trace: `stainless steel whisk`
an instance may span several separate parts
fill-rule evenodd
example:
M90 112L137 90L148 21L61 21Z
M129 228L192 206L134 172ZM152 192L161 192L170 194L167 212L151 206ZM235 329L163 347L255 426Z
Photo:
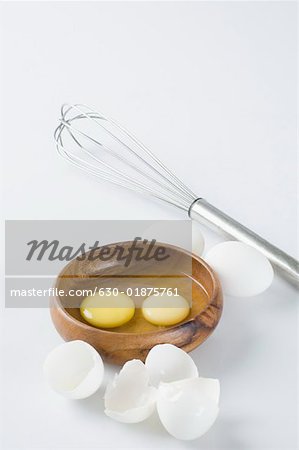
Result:
M84 105L76 104L72 105L66 104L61 107L60 124L55 131L55 138L57 149L60 155L72 164L93 176L156 198L188 212L190 218L229 235L233 238L253 246L266 256L273 264L285 274L298 281L298 261L225 214L194 193L186 186L141 142L124 128L103 114Z

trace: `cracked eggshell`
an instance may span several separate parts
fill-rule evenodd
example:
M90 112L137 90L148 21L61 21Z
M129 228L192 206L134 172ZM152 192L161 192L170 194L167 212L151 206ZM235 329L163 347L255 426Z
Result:
M149 386L149 377L145 366L142 361L134 359L125 363L119 374L115 375L114 379L107 387L104 398L105 404L105 414L115 420L125 423L137 423L142 421L149 417L153 412L155 408L157 391L154 387Z
M182 440L192 440L198 438L207 432L214 423L217 417L219 410L218 404L219 400L220 388L218 380L201 378L188 379L169 383L161 383L158 390L157 409L162 424L169 433L176 438Z
M82 399L90 396L97 391L102 382L104 374L104 367L102 359L98 352L89 344L80 340L74 340L60 345L52 350L48 355L44 363L43 369L45 378L50 386L53 390L67 398L74 399Z
M191 378L198 377L198 370L192 358L183 350L171 344L158 344L150 350L145 361L145 365L149 374L151 385L158 386L160 382L171 382L181 380L187 378Z
M192 252L198 256L202 255L204 250L205 244L204 238L200 228L199 224L194 221L192 221Z

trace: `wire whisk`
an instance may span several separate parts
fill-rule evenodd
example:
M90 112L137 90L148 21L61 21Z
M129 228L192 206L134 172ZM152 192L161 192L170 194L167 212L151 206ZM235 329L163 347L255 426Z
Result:
M62 157L75 166L95 177L138 192L149 195L188 212L190 218L206 225L254 247L266 256L283 273L298 281L298 261L224 213L194 193L175 175L140 141L123 127L107 116L84 105L76 104L72 105L66 104L61 107L60 123L55 132L55 139L58 152Z
M142 143L132 134L113 120L101 113L95 111L84 105L62 105L60 124L55 131L55 138L59 154L75 166L96 177L136 191L142 194L147 194L187 211L188 211L192 202L199 198L185 185Z

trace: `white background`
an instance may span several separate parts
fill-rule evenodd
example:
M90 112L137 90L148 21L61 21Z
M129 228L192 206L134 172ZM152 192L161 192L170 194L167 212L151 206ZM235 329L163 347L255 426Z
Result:
M4 210L6 219L177 219L186 217L177 211L91 179L69 166L56 155L53 139L53 131L58 122L60 105L64 102L82 102L99 108L134 132L196 192L288 252L295 254L296 245L296 4L288 2L223 2L57 3L1 3L1 103L2 147L4 162ZM78 449L99 448L237 450L295 449L296 426L297 340L296 333L297 301L295 289L277 277L267 293L251 299L226 298L222 321L212 337L192 353L203 376L220 378L222 390L220 415L214 427L199 442L178 442L163 430L156 416L139 425L121 425L104 416L102 409L103 389L90 399L70 403L49 391L42 378L42 363L48 351L61 341L51 323L48 310L2 310L2 337L3 369L1 382L3 415L2 449ZM207 249L219 239L204 229ZM109 368L108 375L117 369Z

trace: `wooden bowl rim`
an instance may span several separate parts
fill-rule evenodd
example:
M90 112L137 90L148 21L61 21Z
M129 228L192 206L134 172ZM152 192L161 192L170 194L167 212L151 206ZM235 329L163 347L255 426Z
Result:
M179 252L192 257L192 261L194 259L206 269L212 281L212 293L209 297L209 301L205 309L195 316L184 322L184 321L166 328L162 330L152 331L141 333L148 336L151 335L162 335L168 332L176 329L194 321L203 314L210 305L221 293L220 282L217 276L211 267L203 259L192 252L174 245L166 243L156 242L156 244L160 244L166 247L171 248ZM79 327L108 335L115 335L116 331L111 331L93 326L80 321L67 312L65 307L62 304L59 296L54 295L53 297L56 304L50 306L60 309L68 319ZM74 259L67 264L60 272L57 277L54 287L58 289L58 283L61 276L67 269L67 268L73 264L76 259ZM104 245L124 245L129 243L133 243L133 241L122 241ZM134 336L135 333L125 332L117 332L118 335L129 336ZM201 285L204 290L206 291L205 287ZM223 302L222 296L221 299Z

